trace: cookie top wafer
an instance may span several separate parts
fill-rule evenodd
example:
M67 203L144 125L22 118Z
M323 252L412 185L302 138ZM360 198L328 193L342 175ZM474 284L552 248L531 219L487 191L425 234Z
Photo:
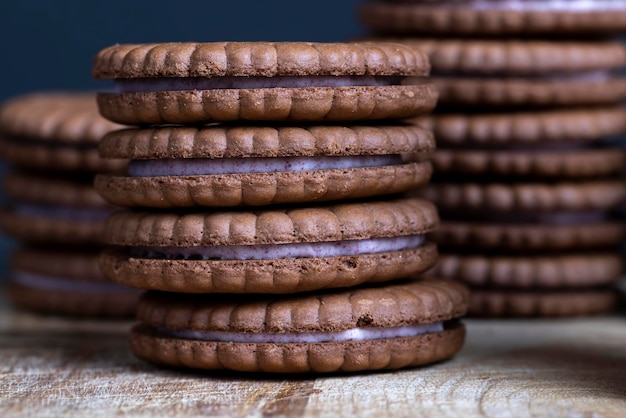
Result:
M495 289L513 288L518 289L567 289L608 285L618 281L624 270L624 262L618 253L572 253L544 256L518 255L514 256L447 254L441 255L437 265L431 273L437 277L446 277L458 280L471 286Z
M149 292L142 299L138 308L138 318L144 323L173 330L226 331L241 333L279 333L335 332L362 327L375 328L393 327L446 321L464 315L468 302L468 292L464 286L452 281L434 280L425 280L395 285L360 288L331 292L271 299L258 297L196 296Z
M492 175L497 175L499 179L555 179L559 180L588 178L617 175L622 172L626 159L626 150L616 147L582 148L578 149L548 150L503 150L467 149L463 150L451 148L438 150L433 157L433 165L436 173L445 176L470 176L477 179L490 179Z
M402 78L408 76L425 77L429 71L428 60L425 55L408 47L392 43L331 44L296 42L277 43L265 42L218 42L214 43L176 43L111 46L99 52L94 60L93 73L95 78L115 79L118 87L116 93L102 93L98 95L99 108L104 116L117 122L133 124L196 123L239 120L267 120L327 121L402 118L431 110L436 100L436 93L430 84L401 85Z
M134 246L207 246L277 244L329 241L360 240L376 237L395 237L403 235L423 234L433 230L438 222L437 210L431 203L413 198L386 201L338 204L333 206L310 208L272 209L255 212L238 211L224 212L189 213L117 212L107 220L104 237L106 242L113 245Z
M443 1L423 0L373 0L364 4L360 10L360 17L365 25L376 32L391 34L428 34L494 36L503 35L555 35L602 34L622 31L626 29L626 5L620 0L483 0L447 0Z
M626 183L621 179L613 180L587 181L552 183L489 183L485 184L475 183L439 183L430 185L420 192L421 196L437 205L440 210L449 211L465 211L469 210L497 212L536 211L540 212L569 211L586 211L605 210L614 208L626 201Z
M589 142L621 135L626 132L626 109L621 106L605 106L585 109L581 108L562 110L528 111L522 112L470 114L453 113L424 116L412 119L411 122L434 132L438 145L472 147L483 146L488 147L503 146L511 144L539 145L547 143L574 143Z
M530 76L580 74L617 69L626 64L626 48L621 42L607 41L602 42L519 40L476 40L454 39L410 39L392 39L423 52L429 57L432 68L432 74L483 75L492 77L505 76Z
M126 176L99 176L96 180L96 187L105 198L116 205L154 207L263 205L293 202L324 201L398 193L419 187L429 180L431 171L430 163L426 162L435 146L432 134L416 126L406 125L386 126L252 127L212 126L200 128L188 127L169 127L118 131L106 136L100 146L101 155L106 158L131 159Z
M126 164L122 161L101 161L97 152L97 144L104 134L123 127L99 116L95 100L95 94L60 92L58 93L40 93L17 97L6 102L0 109L0 154L2 158L16 165L39 169L55 171L81 171L90 172L113 171L121 169Z

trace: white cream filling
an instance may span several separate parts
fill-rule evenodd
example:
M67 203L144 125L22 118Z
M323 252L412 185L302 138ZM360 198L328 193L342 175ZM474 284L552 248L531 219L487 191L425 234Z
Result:
M11 277L12 282L26 287L44 290L64 292L97 293L104 293L135 292L137 289L132 289L114 282L94 282L77 280L73 280L55 277L41 275L19 271L14 271Z
M626 0L471 0L467 1L463 0L459 1L415 0L396 0L397 2L408 3L424 3L439 7L454 7L471 8L481 10L503 10L556 11L582 12L599 11L626 10Z
M429 333L442 332L444 328L443 321L429 324L421 324L384 328L357 328L336 332L321 332L261 333L243 332L209 331L175 330L161 327L156 328L159 333L176 338L194 340L220 342L251 343L318 343L333 342L366 341L381 339L412 337Z
M409 249L419 248L424 243L425 239L423 235L412 235L399 237L325 242L284 244L240 245L208 246L188 247L129 247L131 256L141 258L164 259L209 260L256 260L298 258L307 258L349 256L399 251Z
M286 172L298 172L315 170L346 169L392 165L398 165L404 163L401 155L387 155L385 156L341 156L335 157L319 156L315 157L261 158L191 159L134 160L129 163L127 172L129 176L141 177L162 176L209 175L263 173Z
M18 203L13 206L14 211L17 215L27 217L34 217L50 219L63 220L90 221L104 221L113 211L109 209L83 208L59 207L38 205L23 203Z
M400 85L403 77L399 76L282 76L266 77L252 76L248 77L242 76L220 76L216 77L170 77L123 79L114 79L115 92L119 93L132 92L146 92L197 90L232 89L292 88L329 87L370 86L375 87L379 86Z

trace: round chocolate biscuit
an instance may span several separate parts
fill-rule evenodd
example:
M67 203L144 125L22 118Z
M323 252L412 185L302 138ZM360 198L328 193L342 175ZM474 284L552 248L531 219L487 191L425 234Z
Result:
M614 41L557 41L535 40L514 40L500 39L496 40L458 39L426 39L396 38L389 41L401 43L412 47L424 53L429 57L433 75L451 74L462 75L477 75L493 77L502 76L540 76L586 74L609 70L619 69L626 64L626 48L623 43Z
M570 211L588 211L607 210L615 208L626 201L626 183L621 179L606 179L599 181L590 181L547 183L437 183L431 184L418 192L421 197L434 203L442 212L463 211L513 212L518 211L547 212Z
M93 176L89 175L82 177L78 175L68 176L53 176L39 172L31 172L10 170L4 175L2 181L3 190L7 197L16 202L27 202L44 205L70 207L97 208L112 208L99 194L93 186Z
M21 248L12 255L11 264L12 272L7 285L9 299L15 306L32 311L75 316L133 317L140 292L107 280L102 274L98 266L98 251L90 252L74 250L53 250L37 248Z
M530 251L589 249L607 247L615 247L626 237L626 226L625 222L604 220L578 223L570 222L566 223L528 222L479 222L446 220L437 231L433 234L433 238L441 248L470 250L483 249L512 252L523 250Z
M564 144L590 142L613 137L626 133L626 109L621 106L611 106L582 109L567 109L527 112L481 114L438 114L415 118L410 121L432 132L436 135L438 145L453 147L459 146L470 147L492 147L516 145L523 146L540 146L547 143L556 145Z
M474 288L487 288L493 290L506 288L525 289L549 289L553 290L603 286L610 285L618 281L624 271L624 261L618 253L610 253L578 253L556 254L548 256L516 255L511 256L458 254L444 254L440 255L437 265L429 274L439 277L444 277L460 281Z
M549 35L568 36L609 34L626 30L626 5L620 1L610 0L598 1L576 0L537 0L527 1L475 0L471 1L457 0L438 1L426 0L377 0L367 2L360 7L359 14L361 21L370 29L377 33L398 35L527 36L542 36Z
M110 217L105 228L105 242L115 247L104 252L99 262L106 276L113 280L133 287L191 293L223 292L228 293L288 293L349 286L367 282L378 282L404 278L428 270L436 261L437 254L435 246L425 241L423 235L435 229L439 220L435 207L428 202L417 199L403 199L394 201L349 203L326 207L282 209L271 209L255 212L218 212L178 214L119 212Z
M479 177L494 176L513 178L538 178L563 180L568 179L577 179L617 175L621 173L626 162L626 150L615 147L583 148L579 149L549 150L522 150L518 149L504 150L439 148L435 153L432 161L435 173L445 175L458 175Z
M122 126L106 120L99 115L95 100L95 93L40 93L17 97L6 102L0 110L0 155L3 159L16 165L29 168L54 171L91 172L118 171L126 165L124 161L104 161L99 158L97 144L103 135Z
M131 332L131 346L136 356L163 365L204 369L226 369L248 372L299 373L311 372L320 373L403 368L444 360L454 355L463 346L464 326L454 319L464 315L468 301L468 291L460 284L447 281L415 281L398 285L348 290L271 299L256 297L197 296L148 293L139 303L138 318L143 322Z
M332 44L295 42L274 43L268 42L218 42L213 43L177 43L110 46L99 52L94 61L93 74L96 79L115 79L118 88L115 93L98 93L98 103L101 113L110 120L127 124L192 124L222 121L248 120L253 121L332 121L405 118L428 112L434 107L437 97L434 87L422 80L407 86L401 80L408 76L424 77L430 70L426 55L399 44L371 43Z
M93 177L46 176L40 173L30 173L14 171L7 174L3 182L4 191L10 202L8 206L0 210L0 228L9 235L27 242L38 243L78 245L99 245L105 220L115 209L103 200L96 192L91 183Z
M608 313L615 308L617 297L615 290L607 290L585 289L574 291L532 291L522 292L518 291L480 290L473 290L470 299L470 306L468 315L476 317L565 317L584 316Z
M99 175L94 184L102 196L114 205L164 208L171 207L205 206L222 207L245 205L263 205L348 199L400 193L422 186L429 181L432 169L430 162L425 161L435 149L433 134L416 126L399 125L395 126L366 126L344 127L339 126L297 127L236 127L210 126L201 128L189 127L170 127L118 131L104 137L100 148L102 157L131 159L126 175Z
M445 77L431 77L431 81L436 87L439 93L438 104L445 107L446 105L472 108L477 105L488 106L493 108L534 106L539 107L616 104L626 99L626 77L591 74L579 77L573 76L569 77L531 78L512 77L508 78L489 78L453 76Z

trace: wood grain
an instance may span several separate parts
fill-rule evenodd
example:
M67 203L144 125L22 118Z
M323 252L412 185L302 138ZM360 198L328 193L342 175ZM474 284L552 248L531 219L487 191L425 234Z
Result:
M279 417L287 416L432 417L624 417L626 413L626 318L619 316L588 319L536 321L468 321L468 340L465 349L451 361L424 368L384 373L320 377L308 376L300 377L199 373L157 368L135 359L129 351L126 334L131 322L77 321L12 312L5 304L0 312L0 417L38 416L99 417L124 416L132 417L221 416Z

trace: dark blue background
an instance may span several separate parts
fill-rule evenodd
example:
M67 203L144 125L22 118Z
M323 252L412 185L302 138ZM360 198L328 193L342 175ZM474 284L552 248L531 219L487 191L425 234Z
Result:
M326 0L304 1L294 0L180 1L137 1L47 0L17 1L5 0L0 3L0 81L0 103L12 96L32 91L55 89L96 89L103 84L90 79L93 56L102 48L117 43L131 43L177 41L250 41L257 40L280 41L294 40L307 41L343 41L362 32L356 16L356 10L359 0Z

